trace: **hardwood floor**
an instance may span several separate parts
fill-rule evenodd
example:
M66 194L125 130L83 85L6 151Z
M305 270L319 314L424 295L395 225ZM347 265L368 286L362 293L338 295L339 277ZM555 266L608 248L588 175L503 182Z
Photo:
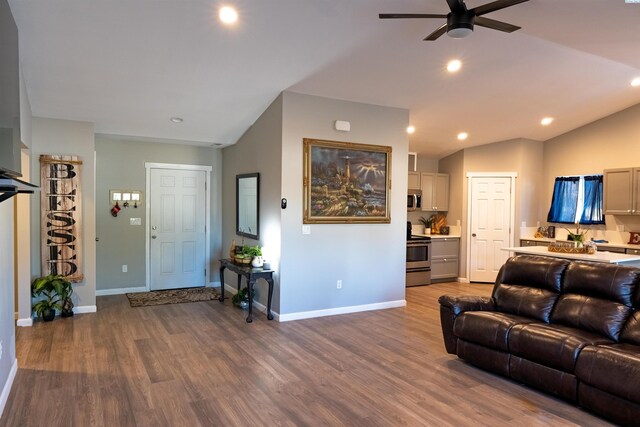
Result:
M569 404L471 366L445 352L440 330L438 296L445 294L489 295L490 286L450 283L407 289L408 307L281 323L266 320L265 314L257 313L252 324L245 324L246 312L216 301L137 308L131 308L125 296L98 297L98 312L46 324L38 322L31 328L17 328L18 372L0 426L320 426L407 426L428 425L555 426L566 425L599 426L609 424Z

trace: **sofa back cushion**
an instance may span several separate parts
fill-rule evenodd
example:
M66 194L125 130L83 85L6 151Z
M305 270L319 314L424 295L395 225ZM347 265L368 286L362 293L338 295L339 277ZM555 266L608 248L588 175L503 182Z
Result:
M544 322L549 322L550 314L559 294L563 275L569 262L565 260L523 255L519 255L508 260L499 273L493 292L496 309L499 311L540 320Z
M551 322L567 325L603 335L613 340L619 340L622 328L632 312L632 304L634 293L640 281L640 269L610 264L602 264L574 262L566 270L562 288L562 293L551 315Z
M635 311L629 318L626 323L623 329L620 337L620 341L633 344L640 346L640 311Z

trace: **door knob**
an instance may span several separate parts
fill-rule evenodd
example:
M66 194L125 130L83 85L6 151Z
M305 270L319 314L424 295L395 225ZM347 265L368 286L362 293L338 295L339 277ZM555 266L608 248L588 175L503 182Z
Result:
M476 233L472 233L472 237L476 237Z
M155 235L150 236L153 238L151 239L155 239L158 237Z

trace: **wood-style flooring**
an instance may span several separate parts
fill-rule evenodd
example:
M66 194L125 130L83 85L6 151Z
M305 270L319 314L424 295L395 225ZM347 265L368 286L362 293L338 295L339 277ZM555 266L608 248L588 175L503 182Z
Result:
M444 351L440 328L438 298L442 294L490 295L489 285L448 283L407 289L407 307L281 323L266 320L264 313L256 313L252 325L245 322L246 312L216 301L148 307L131 308L125 296L98 297L98 311L17 330L18 372L0 426L424 426L459 426L476 425L499 426L602 426L608 423L560 400L469 365Z

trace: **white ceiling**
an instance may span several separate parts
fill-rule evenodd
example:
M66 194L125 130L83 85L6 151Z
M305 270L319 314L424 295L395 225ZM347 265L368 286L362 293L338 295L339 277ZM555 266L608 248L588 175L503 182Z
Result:
M447 13L446 0L228 0L239 10L240 22L232 28L223 27L215 17L222 2L211 0L9 0L20 31L23 68L33 112L36 116L92 121L98 133L176 140L198 145L233 144L282 90L409 109L416 133L410 137L410 149L437 158L466 147L516 138L547 139L640 102L640 88L630 88L629 81L640 74L640 4L625 4L625 0L533 0L487 16L524 27L511 35L479 27L472 36L458 41L444 36L433 43L421 40L443 22L436 20L378 20L377 13ZM445 63L454 56L464 61L463 69L454 75L444 72ZM550 127L541 127L539 120L549 114L557 119ZM464 144L456 140L456 133L465 130L471 135ZM469 9L491 0L467 0ZM181 125L169 122L172 115L185 118Z

